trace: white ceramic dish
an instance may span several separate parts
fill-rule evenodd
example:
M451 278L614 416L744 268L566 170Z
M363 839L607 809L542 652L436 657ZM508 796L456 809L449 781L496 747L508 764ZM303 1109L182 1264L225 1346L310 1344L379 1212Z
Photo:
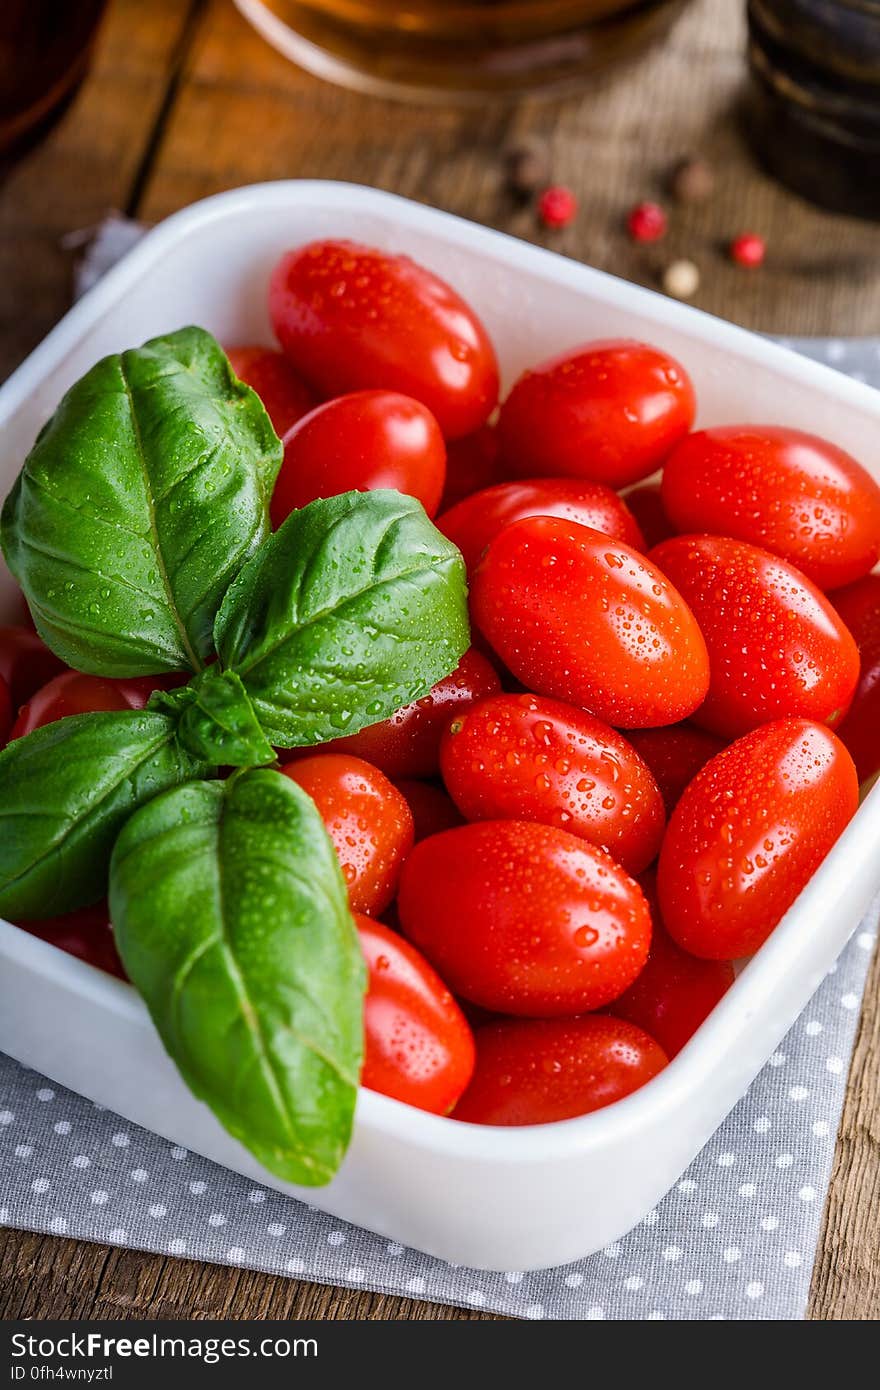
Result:
M319 235L341 235L413 255L453 283L480 311L497 345L507 380L526 364L589 337L629 335L655 342L683 360L696 381L702 423L774 421L822 432L880 472L880 393L714 318L542 250L390 195L354 186L316 182L283 182L238 190L197 204L159 226L75 307L0 391L0 494L5 494L38 429L66 387L99 357L192 321L203 325L224 341L270 340L265 304L267 275L281 251ZM813 993L880 886L880 791L876 788L776 931L683 1053L642 1091L602 1112L558 1124L511 1130L467 1126L419 1112L378 1095L361 1091L352 1147L335 1181L324 1189L287 1189L327 1211L449 1260L490 1269L528 1269L570 1261L610 1243L636 1224L670 1187L747 1087ZM280 1187L187 1091L160 1044L134 990L0 921L0 1050L127 1118L270 1186ZM12 614L10 577L2 575L0 597Z

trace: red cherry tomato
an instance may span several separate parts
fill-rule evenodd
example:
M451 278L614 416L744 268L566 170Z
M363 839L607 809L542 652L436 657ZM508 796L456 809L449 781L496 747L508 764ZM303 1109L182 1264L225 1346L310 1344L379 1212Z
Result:
M419 499L430 517L437 512L445 476L445 444L436 420L420 402L392 391L365 390L338 397L316 408L297 422L284 438L284 458L271 501L272 523L277 528L292 510L305 506L313 500L355 490L395 489Z
M474 1070L474 1038L464 1015L436 972L412 945L385 926L359 914L354 918L368 969L368 987L364 1005L365 1056L360 1082L367 1088L431 1113L448 1114L461 1096Z
M439 774L439 753L441 737L451 718L481 698L500 690L500 678L491 663L471 647L464 655L455 671L436 684L427 695L403 707L388 719L367 727L355 734L334 740L322 746L329 750L350 753L375 765L391 778L423 778Z
M403 930L434 965L456 995L496 1012L539 1017L571 1015L608 1004L630 985L646 960L650 939L650 912L639 887L605 852L555 827L520 821L491 821L471 824L443 832L419 843L406 861L399 885L398 910Z
M764 725L736 741L710 761L688 786L671 817L658 865L658 893L663 923L678 945L695 955L712 960L731 960L756 952L794 901L855 812L858 802L858 781L852 760L840 740L826 727L805 719L785 719Z
M379 770L358 758L345 754L319 753L286 765L280 770L305 790L315 803L338 855L353 911L370 914L382 912L394 896L402 864L413 843L413 819L405 799Z
M771 720L790 716L814 719L832 726L840 723L852 699L858 678L859 660L855 643L830 603L814 584L787 562L749 544L725 537L691 536L674 538L651 550L649 557L678 589L694 613L708 647L711 675L708 694L694 721L724 738L734 738Z
M397 788L405 798L412 814L414 826L414 838L416 843L442 831L463 824L463 818L452 800L444 789L431 782L412 779L402 779L395 782Z
M21 707L10 736L18 739L45 725L76 714L144 708L155 689L166 689L186 681L187 677L183 672L178 678L155 676L114 679L100 677L67 670L50 680Z
M667 354L643 343L629 340L605 340L583 344L522 374L501 409L498 427L503 462L519 477L568 476L602 482L618 489L654 473L690 427L695 413L695 395L685 368Z
M506 476L501 461L496 429L489 425L484 425L478 430L466 436L447 442L446 479L440 510L447 510L472 493L489 487L504 480Z
M494 351L484 327L468 305L443 281L405 256L393 255L349 241L316 241L284 255L273 272L269 293L269 312L280 344L301 375L326 397L372 388L400 391L427 406L448 438L464 436L483 425L498 401L498 371Z
M13 720L13 708L9 688L4 678L0 675L0 748L7 741Z
M647 765L655 780L662 796L667 815L671 814L685 788L701 768L725 746L724 742L706 731L685 723L661 728L628 731L627 738Z
M123 980L128 979L116 948L107 903L103 901L57 917L20 923L21 929L90 964Z
M312 410L315 403L311 393L283 353L275 349L253 345L227 348L227 355L236 375L254 390L262 402L277 435L282 438L300 418Z
M0 627L0 675L8 687L14 712L38 689L58 673L65 670L64 664L53 654L32 629L19 626Z
M860 674L856 692L847 715L837 731L853 757L860 780L865 780L880 770L880 574L872 574L833 594L834 606L856 641L860 658Z
M667 460L662 479L662 502L677 531L729 535L767 550L793 563L822 590L847 584L870 572L880 556L880 486L854 458L826 440L789 428L766 426L731 426L696 432L682 441Z
M568 479L539 479L532 481L502 483L466 498L439 518L437 526L461 551L469 570L474 569L492 538L508 525L519 520L536 516L552 516L569 519L626 543L637 550L645 549L642 535L623 501L609 488L602 484Z
M709 686L709 669L705 643L690 609L656 566L625 544L568 520L539 517L516 522L495 536L472 578L471 602L474 621L513 674L531 690L578 704L615 727L642 727L678 722L699 707Z
M680 1051L712 1011L734 981L734 967L730 961L702 960L680 949L663 927L656 898L656 880L654 872L641 875L639 880L651 907L653 923L651 946L647 962L635 982L613 1005L614 1016L635 1024L655 1038L670 1059Z
M503 1021L484 1025L476 1033L477 1056L473 1079L453 1114L456 1120L485 1125L518 1126L548 1123L572 1118L603 1108L639 1089L663 1069L668 1060L660 1045L634 1024L605 1015L563 1020Z
M441 744L441 770L450 795L468 820L530 820L556 826L605 849L629 873L641 872L657 855L666 822L660 792L645 763L620 734L580 709L542 696L502 694L487 698L453 719Z
M664 509L661 494L661 486L659 482L645 482L627 490L622 499L635 519L643 535L646 549L650 548L671 537L675 532Z

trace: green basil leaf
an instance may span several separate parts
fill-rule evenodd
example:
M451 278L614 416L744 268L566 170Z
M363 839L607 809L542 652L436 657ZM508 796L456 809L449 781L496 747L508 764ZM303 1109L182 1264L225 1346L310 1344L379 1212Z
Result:
M139 710L78 715L55 722L9 744L0 754L0 913L14 921L49 917L96 901L106 893L108 864L114 840L131 812L160 792L196 776L204 776L208 769L180 748L175 737L175 721L162 714Z
M364 963L336 856L313 802L295 783L276 771L258 770L236 775L225 783L200 782L169 792L136 813L121 832L112 856L109 903L118 947L129 976L144 997L163 1042L193 1092L210 1106L224 1126L272 1172L293 1183L315 1185L331 1180L349 1141L363 1046Z
M195 757L207 763L235 767L257 766L276 762L275 752L266 739L250 701L238 676L233 672L222 672L215 665L194 678L187 686L169 691L156 690L149 700L149 708L163 711L177 717L177 736L183 746Z
M276 746L288 747L322 742L382 720L404 704L425 695L435 682L454 670L469 641L464 564L457 549L431 524L419 502L394 491L346 494L315 502L292 514L243 569L222 603L215 628L216 646L224 665L238 673L268 738Z
M222 349L204 329L187 328L102 360L69 390L36 442L3 509L2 542L9 567L24 589L39 633L57 655L81 671L116 677L201 668L211 653L213 618L230 581L269 532L268 501L283 451L257 395L235 377Z

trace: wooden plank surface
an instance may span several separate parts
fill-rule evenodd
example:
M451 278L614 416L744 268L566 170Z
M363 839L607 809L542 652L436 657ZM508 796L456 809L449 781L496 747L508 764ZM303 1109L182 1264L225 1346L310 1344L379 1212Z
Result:
M744 83L742 7L727 0L696 0L665 45L628 70L572 99L476 109L399 105L335 89L290 66L250 31L227 0L113 0L92 73L75 104L47 141L0 184L0 379L36 344L69 303L71 260L60 239L116 208L151 222L208 193L262 179L304 176L348 179L387 188L493 225L656 288L664 265L681 254L697 261L703 275L696 304L753 328L777 333L880 333L880 263L877 226L820 212L785 192L756 169L739 132ZM0 1317L168 1317L474 1318L486 1315L401 1299L18 1232L0 1236ZM877 1319L880 1310L880 961L874 962L851 1073L809 1309L813 1318ZM570 184L582 202L577 222L559 234L538 229L531 209L514 205L504 186L502 149L528 133L547 139L556 180ZM714 162L719 186L709 203L675 211L668 237L658 247L634 247L620 229L627 208L640 198L662 196L671 164L693 150ZM770 244L767 265L757 274L743 273L724 259L724 243L744 228L762 232Z

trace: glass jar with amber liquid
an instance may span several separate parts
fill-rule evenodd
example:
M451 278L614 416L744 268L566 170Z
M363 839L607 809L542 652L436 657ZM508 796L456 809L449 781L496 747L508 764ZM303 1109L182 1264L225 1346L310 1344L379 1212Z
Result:
M400 4L382 0L235 0L240 10L273 45L301 66L330 80L379 94L421 99L512 94L525 91L554 92L577 86L596 71L629 56L666 30L687 0L406 0Z

